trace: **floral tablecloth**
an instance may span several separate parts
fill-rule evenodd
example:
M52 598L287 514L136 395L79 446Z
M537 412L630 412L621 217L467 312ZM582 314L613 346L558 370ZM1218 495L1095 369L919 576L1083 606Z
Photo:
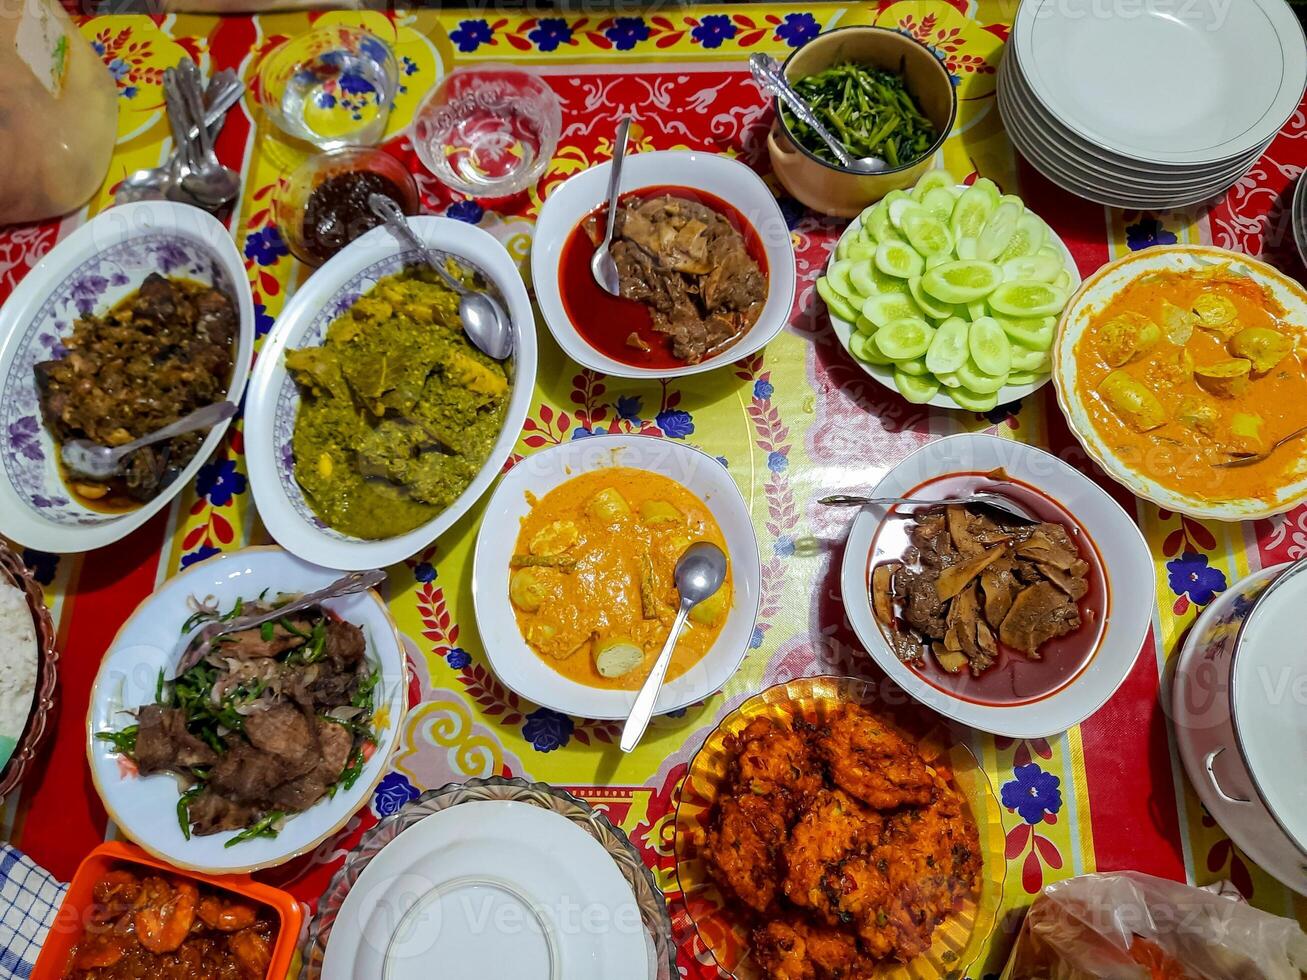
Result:
M837 585L847 514L814 506L819 491L865 487L922 442L955 431L989 431L1048 447L1106 484L1143 527L1158 566L1154 627L1129 678L1111 702L1082 726L1057 738L1022 741L969 736L1004 804L1007 864L1004 908L1020 909L1048 882L1095 870L1129 868L1201 882L1228 877L1260 907L1302 917L1307 906L1241 855L1204 811L1180 769L1161 693L1166 662L1204 604L1251 569L1307 554L1307 508L1255 524L1225 525L1184 518L1130 498L1096 472L1065 429L1050 388L982 416L922 409L873 384L840 347L812 288L842 225L807 212L776 187L797 251L799 286L790 326L764 351L708 376L646 385L599 376L567 361L543 329L539 388L514 459L551 444L615 432L640 432L685 441L723 459L749 501L763 553L761 613L745 665L717 697L654 723L638 753L624 757L616 748L617 725L562 716L514 696L489 672L472 616L470 558L481 506L427 550L389 571L389 597L416 668L406 731L390 772L345 832L312 854L265 876L312 903L359 834L428 788L472 776L513 773L562 785L602 809L629 833L669 897L685 976L717 975L679 902L672 855L672 819L677 783L705 733L735 704L766 686L801 674L873 672L845 618ZM1065 238L1084 274L1113 257L1158 243L1209 242L1259 255L1303 278L1289 232L1288 189L1307 162L1307 112L1301 110L1249 175L1212 209L1153 214L1107 210L1061 193L1016 158L1005 136L993 92L1015 3L990 0L882 0L859 7L831 4L683 8L654 14L535 16L446 12L283 14L256 17L112 16L84 20L80 27L117 79L120 139L110 175L89 210L100 211L125 173L161 162L166 137L160 71L189 54L207 70L232 66L249 79L262 52L317 20L364 24L394 44L403 68L387 146L416 173L426 210L487 227L523 259L540 201L566 177L608 157L617 117L629 113L638 121L635 151L692 147L739 156L767 177L765 135L772 116L743 63L751 50L783 55L825 27L871 22L909 33L932 47L958 84L962 110L943 160L958 175L983 174L1020 193ZM34 774L2 811L5 835L64 880L108 830L84 760L86 704L99 657L134 606L180 568L224 550L269 540L250 499L238 423L219 452L168 511L116 546L79 557L24 552L48 592L63 650L56 724ZM527 64L543 73L562 101L564 137L540 185L508 203L454 198L425 172L401 135L423 93L454 66L505 61ZM250 275L260 337L307 271L290 257L269 205L278 181L300 159L249 106L233 113L219 139L219 155L244 174L244 191L229 223ZM0 296L78 222L79 218L0 231ZM998 971L1015 916L1005 917L974 977Z

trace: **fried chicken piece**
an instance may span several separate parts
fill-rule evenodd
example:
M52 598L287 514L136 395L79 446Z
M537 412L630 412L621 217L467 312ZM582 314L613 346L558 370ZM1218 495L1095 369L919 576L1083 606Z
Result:
M766 975L772 980L869 980L874 974L874 965L863 957L852 935L837 929L811 924L797 917L774 920L753 932L754 954Z
M827 728L817 740L817 749L829 768L833 781L842 789L875 809L887 810L906 805L923 806L931 801L935 792L930 770L915 747L864 708L848 704L829 718Z
M791 831L789 842L783 849L782 856L787 868L783 886L786 897L797 905L816 911L833 925L837 922L837 897L840 891L840 866L849 858L866 852L878 843L883 825L883 817L839 790L822 789L804 811Z
M807 738L784 723L763 717L755 718L734 740L736 754L732 774L737 791L756 795L773 796L789 818L822 787L821 765L813 755Z
M787 829L785 816L770 797L744 794L722 800L717 818L706 836L705 857L716 879L725 885L746 904L760 912L766 912L774 906L778 885L777 850L784 841Z

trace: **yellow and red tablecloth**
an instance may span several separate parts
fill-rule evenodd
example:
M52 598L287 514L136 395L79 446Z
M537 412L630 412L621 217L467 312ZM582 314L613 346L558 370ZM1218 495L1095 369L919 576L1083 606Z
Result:
M1259 907L1304 919L1307 905L1246 859L1204 812L1179 766L1163 697L1165 666L1200 609L1249 570L1307 554L1307 506L1273 520L1235 526L1201 522L1135 500L1105 479L1086 458L1063 425L1050 388L982 416L914 407L870 380L836 341L813 287L842 224L807 212L775 185L794 240L800 285L790 325L765 351L709 375L654 384L601 377L566 360L544 330L537 397L516 450L520 457L550 444L613 432L641 432L686 441L724 460L752 509L763 556L761 614L745 665L720 694L686 711L655 720L640 750L626 757L615 748L617 725L563 716L516 697L489 672L471 614L471 553L483 505L421 554L390 570L389 597L416 668L407 727L391 771L346 831L311 854L265 876L312 903L359 833L427 788L475 776L510 773L559 784L601 808L632 837L669 897L684 969L691 978L717 975L678 901L670 834L677 782L702 739L730 707L772 683L811 673L873 674L845 618L837 582L847 513L816 507L820 493L866 487L920 443L950 432L987 430L1052 449L1108 486L1145 531L1159 571L1154 628L1127 682L1109 704L1079 728L1054 739L1021 741L968 734L1005 808L1006 909L1020 909L1049 881L1095 870L1130 868L1199 882L1228 877ZM458 12L279 14L254 17L108 15L79 23L118 83L119 141L110 175L88 212L108 207L117 181L139 167L160 164L167 148L161 71L189 54L207 71L233 66L251 83L261 54L316 22L360 23L392 43L401 63L401 89L391 118L388 147L416 173L426 210L483 225L523 260L540 202L559 181L608 157L617 118L630 113L639 125L633 150L696 148L738 156L771 180L764 141L772 111L751 81L744 59L756 49L781 57L823 28L869 22L906 32L930 46L955 77L962 109L942 161L959 176L982 174L1021 194L1067 241L1084 275L1113 257L1157 243L1208 242L1261 256L1303 279L1289 229L1287 189L1307 163L1307 109L1301 109L1255 168L1216 206L1168 214L1113 211L1067 196L1018 160L1005 137L993 90L1015 4L1010 0L881 0L869 4L751 5L669 9L652 14L536 16ZM166 513L116 546L79 556L23 555L44 584L61 633L60 695L53 732L29 780L2 811L4 834L64 880L107 830L85 763L86 702L99 659L122 621L163 579L213 553L269 540L251 502L237 423L220 451ZM493 62L525 63L543 74L562 100L564 135L539 186L511 201L479 202L451 194L425 172L402 135L424 93L455 66ZM270 206L278 183L300 159L248 100L229 117L217 146L224 161L242 171L245 187L229 224L249 270L260 337L308 270L290 257ZM35 261L86 214L62 222L0 230L0 295L5 295ZM997 972L1014 931L1001 923L973 977Z

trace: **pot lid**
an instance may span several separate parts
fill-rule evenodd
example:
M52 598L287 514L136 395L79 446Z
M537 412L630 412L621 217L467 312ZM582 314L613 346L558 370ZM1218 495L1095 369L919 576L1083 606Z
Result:
M1263 802L1300 850L1307 854L1307 631L1304 627L1304 611L1307 607L1307 559L1288 567L1256 602L1243 625L1234 659L1230 691L1235 732L1245 764Z

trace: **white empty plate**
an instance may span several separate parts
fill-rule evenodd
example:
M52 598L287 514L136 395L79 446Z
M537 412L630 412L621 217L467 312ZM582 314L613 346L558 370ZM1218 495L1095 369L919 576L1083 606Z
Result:
M1020 7L1012 39L1031 89L1054 116L1078 134L1110 150L1143 160L1165 163L1200 163L1237 157L1250 152L1273 135L1297 109L1307 83L1307 44L1295 15L1282 0L1239 0L1233 3L1198 2L1179 5L1130 4L1114 8L1095 0L1029 0Z
M648 975L648 952L641 914L633 892L611 857L594 838L560 814L518 801L478 801L438 811L401 833L366 866L342 905L327 946L322 973L323 980L352 980L361 976L389 980L424 980L436 974L444 980L476 980L493 975L521 980L607 980Z

